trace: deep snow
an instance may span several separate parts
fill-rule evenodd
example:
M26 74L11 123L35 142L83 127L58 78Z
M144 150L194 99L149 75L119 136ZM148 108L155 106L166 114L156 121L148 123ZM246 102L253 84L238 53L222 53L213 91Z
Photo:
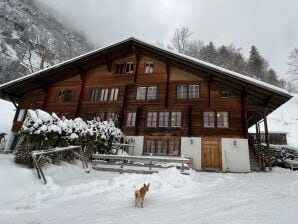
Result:
M45 168L45 173L49 181L49 185L43 185L38 179L34 171L14 164L11 155L0 155L0 175L1 179L0 186L0 223L98 223L138 223L228 223L297 223L298 217L298 171L294 172L283 169L275 169L270 173L229 174L217 173L193 173L188 176L182 175L173 168L165 170L158 174L147 175L133 174L123 174L93 171L89 174L85 173L80 165L63 164L59 166L49 165ZM150 190L146 196L143 209L134 208L133 197L134 190L140 187L145 182L150 184Z

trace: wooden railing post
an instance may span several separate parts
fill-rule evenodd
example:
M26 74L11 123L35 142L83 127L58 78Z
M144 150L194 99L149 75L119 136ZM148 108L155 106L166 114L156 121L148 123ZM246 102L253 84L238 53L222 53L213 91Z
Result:
M267 149L267 162L270 172L272 169L272 163L271 152L269 142L268 129L267 118L266 113L267 112L263 111L264 124L265 134L265 141Z

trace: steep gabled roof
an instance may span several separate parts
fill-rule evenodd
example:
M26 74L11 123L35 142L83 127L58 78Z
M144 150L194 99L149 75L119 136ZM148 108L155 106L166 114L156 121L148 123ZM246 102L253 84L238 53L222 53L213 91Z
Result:
M34 90L44 88L48 86L72 77L81 70L86 70L93 67L106 64L110 61L138 52L139 53L157 58L169 64L186 70L198 75L205 76L204 78L224 83L240 90L245 89L251 94L260 97L264 102L268 101L265 106L268 106L270 112L278 107L291 98L291 95L285 90L261 81L203 61L189 56L156 46L134 38L129 38L125 40L109 46L98 49L63 62L20 78L1 85L0 86L0 98L8 100L21 98L24 95L33 91Z

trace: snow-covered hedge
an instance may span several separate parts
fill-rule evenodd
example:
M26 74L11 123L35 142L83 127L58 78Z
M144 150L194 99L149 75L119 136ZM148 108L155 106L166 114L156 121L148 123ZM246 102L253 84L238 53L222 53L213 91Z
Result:
M123 137L121 130L117 128L112 120L107 121L103 121L99 118L96 118L90 121L85 121L80 118L71 119L67 119L64 117L60 118L54 113L50 114L41 110L28 110L28 112L20 133L20 140L17 147L16 154L16 162L30 165L32 163L30 153L31 151L36 150L73 145L81 145L84 149L87 156L91 156L91 154L96 152L105 153L109 153L111 149L111 145L113 141Z

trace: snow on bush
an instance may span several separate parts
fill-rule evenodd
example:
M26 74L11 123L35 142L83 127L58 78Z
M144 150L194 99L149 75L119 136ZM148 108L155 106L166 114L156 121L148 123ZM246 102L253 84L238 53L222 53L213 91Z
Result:
M64 117L60 118L54 113L50 114L41 110L28 110L28 112L20 133L20 140L17 147L16 154L16 162L30 165L32 164L30 152L34 150L38 150L59 147L63 147L71 145L81 145L84 149L88 157L90 157L92 153L96 152L105 153L110 153L112 142L123 137L123 134L121 130L117 128L112 120L106 121L96 118L90 121L85 121L81 118L67 119Z

